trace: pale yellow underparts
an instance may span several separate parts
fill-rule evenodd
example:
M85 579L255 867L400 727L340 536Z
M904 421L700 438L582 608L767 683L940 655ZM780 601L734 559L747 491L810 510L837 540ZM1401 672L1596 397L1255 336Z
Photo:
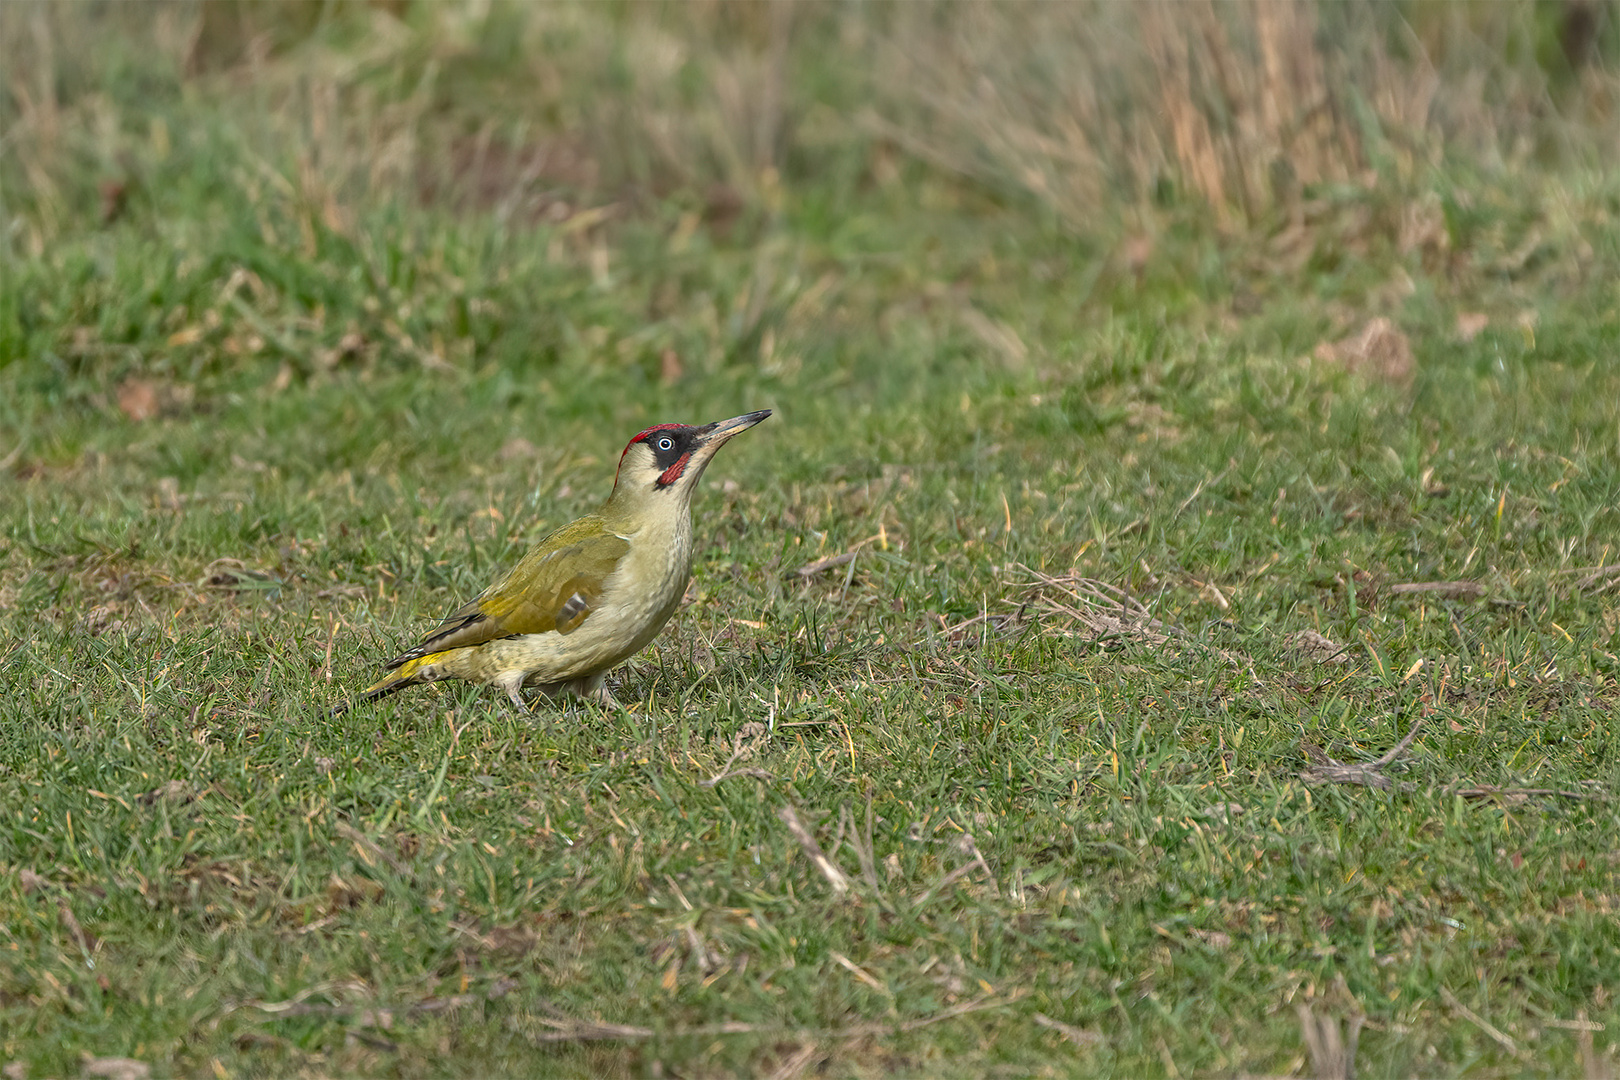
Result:
M612 702L603 685L607 672L639 652L655 638L680 605L691 570L690 506L682 505L677 515L651 518L636 532L615 531L630 543L630 551L605 581L601 597L583 623L567 634L554 631L499 639L478 645L428 655L401 667L394 676L401 680L431 681L447 677L497 685L521 708L520 687L538 688L550 697L566 692Z

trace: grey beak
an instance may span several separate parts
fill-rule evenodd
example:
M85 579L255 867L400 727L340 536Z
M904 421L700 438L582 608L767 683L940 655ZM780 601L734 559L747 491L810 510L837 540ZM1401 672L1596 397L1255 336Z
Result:
M699 429L705 446L718 446L736 434L760 423L772 414L772 410L767 409L753 412L725 420L712 423Z

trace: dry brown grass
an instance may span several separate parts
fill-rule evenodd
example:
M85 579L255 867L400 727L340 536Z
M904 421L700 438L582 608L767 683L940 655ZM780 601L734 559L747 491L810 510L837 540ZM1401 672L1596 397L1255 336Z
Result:
M1616 123L1616 82L1599 61L1608 9L1573 1L1561 7L1440 3L1413 9L1408 23L1394 7L1285 3L919 3L875 10L815 3L557 4L502 7L478 3L269 4L235 3L89 7L28 1L0 7L0 33L16 48L0 94L5 202L28 219L28 242L37 249L99 192L103 217L116 216L143 163L161 159L198 115L182 103L233 96L233 132L259 162L257 181L291 188L327 224L340 227L351 207L381 198L426 200L523 220L566 220L583 205L689 191L713 218L773 202L787 160L814 171L842 152L859 154L879 181L894 173L889 147L1047 206L1072 226L1111 229L1178 191L1192 196L1228 227L1252 223L1280 208L1296 215L1302 191L1323 185L1410 180L1452 153L1497 169L1555 158L1598 164ZM153 88L180 105L168 116L149 99Z
M1590 61L1595 31L1581 29L1582 4L1539 10L1525 4L1424 6L1406 23L1394 7L1192 0L1178 4L969 4L906 8L909 22L890 37L880 75L894 109L873 121L881 133L938 165L1034 196L1073 224L1092 225L1114 205L1141 206L1163 195L1168 180L1212 207L1224 224L1249 223L1278 208L1293 208L1306 186L1407 180L1453 151L1487 166L1512 166L1552 149L1590 164L1601 161L1602 131L1613 132L1614 78ZM1559 20L1574 60L1536 60L1539 20ZM1569 88L1554 87L1561 63L1569 66Z
M691 189L721 216L775 191L789 108L790 41L805 9L793 4L698 3L689 6L560 4L496 7L479 3L341 5L155 2L137 10L26 2L0 8L0 38L30 45L12 55L0 94L0 193L28 219L27 246L37 253L100 195L105 219L121 213L127 196L185 140L213 140L216 152L245 159L235 183L276 188L340 233L356 207L390 198L446 205L524 222L568 220L584 205ZM230 102L219 130L209 105Z

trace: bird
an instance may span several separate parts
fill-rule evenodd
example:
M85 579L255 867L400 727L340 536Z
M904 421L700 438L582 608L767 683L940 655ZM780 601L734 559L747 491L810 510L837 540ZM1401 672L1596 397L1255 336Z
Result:
M692 560L691 498L705 469L726 441L771 416L768 408L704 425L660 424L637 433L622 451L611 495L598 510L558 528L537 542L516 565L470 602L448 614L418 645L387 662L388 674L359 694L355 704L368 703L415 685L454 678L499 686L521 713L530 709L519 691L535 686L549 698L568 693L596 700L608 708L617 705L605 684L607 673L651 643L677 609L689 582ZM333 716L347 710L346 704L333 708Z

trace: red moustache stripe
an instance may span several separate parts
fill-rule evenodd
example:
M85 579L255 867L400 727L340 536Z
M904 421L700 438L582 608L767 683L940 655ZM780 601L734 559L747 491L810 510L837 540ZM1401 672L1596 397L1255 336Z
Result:
M666 487L674 483L680 478L691 458L691 453L681 455L679 459L660 475L656 483L659 488Z

